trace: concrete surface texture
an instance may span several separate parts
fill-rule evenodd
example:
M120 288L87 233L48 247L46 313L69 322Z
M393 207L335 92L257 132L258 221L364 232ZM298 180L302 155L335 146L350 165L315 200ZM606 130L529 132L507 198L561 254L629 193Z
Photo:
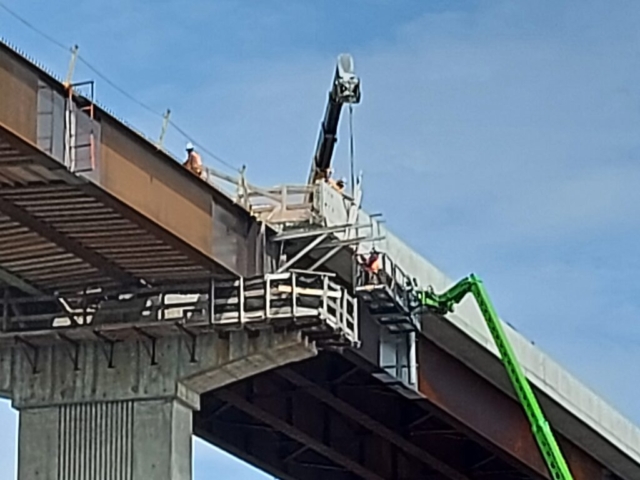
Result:
M76 404L22 409L20 415L18 454L18 480L96 479L129 480L151 478L178 480L188 480L192 478L192 434L191 407L180 400L162 399L150 399Z
M245 331L234 331L224 340L216 332L199 335L195 355L189 338L177 335L158 339L154 348L149 342L134 339L117 343L111 357L103 342L81 343L76 359L65 344L56 344L40 348L37 362L20 348L0 348L2 391L12 397L13 405L20 413L18 452L18 480L77 480L81 479L144 480L151 478L162 480L187 480L192 478L192 411L199 408L200 393L225 385L237 379L315 355L316 351L297 333L279 334L266 330L250 338Z

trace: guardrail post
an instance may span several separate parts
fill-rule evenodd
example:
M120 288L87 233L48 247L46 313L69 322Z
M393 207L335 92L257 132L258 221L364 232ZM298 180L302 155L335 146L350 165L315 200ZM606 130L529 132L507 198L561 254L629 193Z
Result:
M297 317L297 292L296 277L295 273L291 272L290 275L291 275L292 297L292 315L294 319L294 322Z
M239 296L239 300L238 298L239 306L239 316L240 324L243 325L245 321L244 310L244 277L240 277L239 280L239 290L238 288Z
M340 296L340 327L347 333L349 330L348 320L347 320L349 313L347 302L347 293L345 289L341 289L342 293Z
M268 273L265 276L265 315L267 322L271 316L271 277Z
M9 331L9 314L8 316L9 308L9 304L8 306L10 296L9 291L6 287L3 293L3 306L2 329L3 333Z
M209 312L210 322L211 324L215 323L215 281L212 277L210 282L209 301Z
M359 342L359 326L358 305L358 301L355 296L352 300L352 320L354 336L354 341Z
M328 308L328 301L329 281L328 276L323 276L323 301L322 305L324 315L327 316Z
M288 209L287 192L287 187L286 185L282 185L281 196L281 210L283 214L286 214L286 210Z

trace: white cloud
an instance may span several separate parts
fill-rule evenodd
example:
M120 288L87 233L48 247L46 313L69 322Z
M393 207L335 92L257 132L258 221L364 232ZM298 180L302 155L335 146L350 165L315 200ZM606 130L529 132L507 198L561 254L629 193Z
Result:
M485 277L502 315L639 422L635 379L639 357L632 344L639 339L637 290L640 247L635 237L640 225L640 99L638 54L640 9L635 1L516 2L506 1L477 2L473 8L425 14L403 25L394 24L353 50L363 85L363 102L355 110L357 164L365 170L366 205L371 210L384 212L391 226L412 245L456 276L475 269ZM155 16L132 16L138 30L128 39L137 45L131 58L111 57L108 71L122 72L123 84L135 77L137 93L150 103L173 107L174 119L234 164L248 163L250 180L266 184L305 181L338 52L330 49L311 7L285 7L276 14L245 8L232 15L228 2L190 16L168 3L160 11L175 15L176 23L166 32ZM338 169L346 169L346 125L343 121L336 159ZM319 36L312 49L293 44L306 31ZM167 141L177 151L182 151L182 140L174 134ZM154 137L161 121L144 120ZM115 28L117 34L126 35L126 21ZM211 18L208 33L201 28ZM143 75L153 65L153 75Z

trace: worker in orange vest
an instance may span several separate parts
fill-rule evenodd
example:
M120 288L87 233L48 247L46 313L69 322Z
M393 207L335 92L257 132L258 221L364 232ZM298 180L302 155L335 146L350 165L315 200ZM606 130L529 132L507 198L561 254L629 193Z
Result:
M379 284L379 274L381 267L381 259L379 254L374 247L369 255L364 265L364 266L369 278L368 281L369 284Z
M204 171L201 158L199 154L194 151L194 147L192 143L188 142L186 146L186 149L188 157L186 161L183 164L186 168L199 177L203 178Z

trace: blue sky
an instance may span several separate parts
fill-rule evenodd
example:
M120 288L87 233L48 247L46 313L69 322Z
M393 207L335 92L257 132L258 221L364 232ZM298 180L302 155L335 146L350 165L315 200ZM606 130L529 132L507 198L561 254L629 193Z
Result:
M313 2L257 1L96 0L82 2L1 0L66 45L79 44L81 55L136 97L159 112L172 108L172 120L232 165L247 164L250 180L266 185L305 180L337 54L351 51L363 83L363 102L355 110L356 162L364 172L365 203L368 210L384 213L388 224L415 248L454 278L475 271L483 277L502 316L628 417L640 424L638 365L640 361L640 242L640 31L640 3L633 1L415 1L365 0ZM69 55L40 38L0 9L0 34L64 77ZM214 469L218 478L260 479L263 475L196 441L195 479L206 479ZM98 100L147 134L157 138L162 122L97 79ZM347 174L346 128L336 155L336 169ZM14 428L0 431L0 452L15 447ZM173 129L167 136L168 147L179 153L185 140ZM0 405L0 425L14 425L15 416L6 405ZM0 471L13 471L13 457L2 455ZM79 64L76 79L96 77Z

